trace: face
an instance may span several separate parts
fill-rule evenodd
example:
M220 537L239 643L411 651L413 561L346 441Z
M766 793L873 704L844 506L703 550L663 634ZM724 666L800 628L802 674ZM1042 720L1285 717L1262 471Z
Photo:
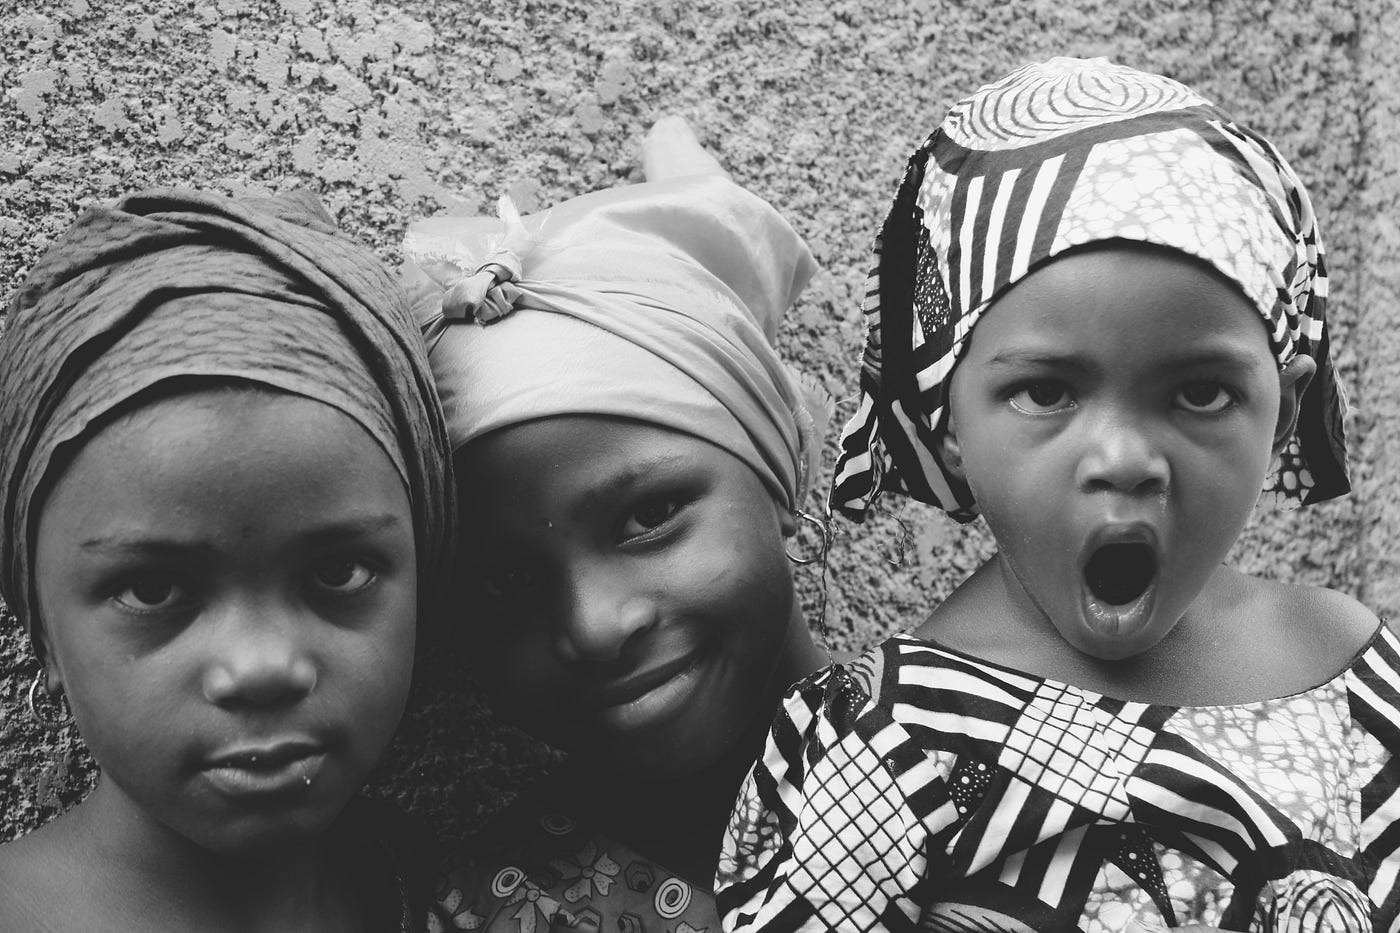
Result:
M214 390L159 401L115 421L87 442L56 483L39 516L35 576L51 679L62 682L80 731L104 773L98 795L141 820L154 820L215 853L243 855L313 837L329 824L366 777L401 716L409 684L416 618L416 567L411 512L403 482L387 455L356 422L327 405L299 397L252 390Z
M945 459L963 474L1000 546L998 559L1013 603L1033 617L1047 620L1077 649L1095 657L1114 660L1146 651L1171 631L1218 567L1249 517L1279 439L1296 419L1296 399L1311 372L1311 361L1301 356L1280 376L1259 313L1235 287L1185 255L1126 244L1070 254L1050 262L1016 285L981 318L952 380Z
M648 777L685 776L721 758L747 730L767 721L782 684L776 671L783 646L798 625L792 580L781 539L791 522L751 468L725 451L694 437L647 424L605 417L559 416L504 428L471 442L457 458L469 538L464 556L469 605L480 608L472 623L482 635L479 665L500 713L532 733L596 765Z

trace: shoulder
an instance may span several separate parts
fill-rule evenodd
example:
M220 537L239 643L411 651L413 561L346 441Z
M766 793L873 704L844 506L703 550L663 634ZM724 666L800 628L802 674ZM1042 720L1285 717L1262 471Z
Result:
M49 835L40 830L0 847L0 930L18 930L41 931L53 929L49 924L64 899L62 880L68 874L63 869L56 849L50 842Z
M1354 653L1370 641L1382 623L1374 612L1351 596L1330 588L1275 581L1263 581L1263 592L1271 607L1274 616L1296 630L1299 636L1311 639L1321 639L1333 644L1347 646ZM1400 632L1392 619L1392 631Z

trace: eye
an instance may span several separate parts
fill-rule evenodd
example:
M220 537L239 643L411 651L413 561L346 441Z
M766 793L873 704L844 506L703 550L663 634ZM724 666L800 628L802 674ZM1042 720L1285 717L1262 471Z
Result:
M658 497L644 501L632 510L625 520L620 533L624 541L645 534L666 523L681 510L682 504L678 499L669 497Z
M115 595L114 600L128 610L140 612L155 612L172 609L177 606L186 598L186 594L180 587L173 576L152 573L140 576L129 581L127 586Z
M1010 403L1016 409L1027 414L1045 414L1068 409L1075 405L1067 384L1054 380L1036 380L1021 385L1011 396Z
M339 595L350 595L360 592L374 582L376 575L373 570L353 560L336 560L324 562L312 569L312 579L316 587L327 592Z
M1180 406L1190 412L1206 414L1218 413L1230 407L1235 401L1234 397L1224 385L1212 380L1198 380L1186 384L1178 390L1177 399Z

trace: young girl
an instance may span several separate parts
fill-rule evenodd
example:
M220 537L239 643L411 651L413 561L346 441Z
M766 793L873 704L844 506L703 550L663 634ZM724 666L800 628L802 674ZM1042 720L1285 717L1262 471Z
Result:
M87 212L37 264L14 302L0 349L0 582L6 602L27 627L39 662L29 704L43 722L72 715L102 774L81 805L0 851L0 930L388 931L422 927L409 913L415 878L392 821L362 803L346 809L389 739L406 702L417 620L443 576L455 515L446 436L425 356L403 292L373 256L340 236L319 204L309 196L245 203L189 191L144 192Z
M523 219L503 204L503 220L445 218L418 223L409 233L408 255L440 283L429 353L456 451L462 517L474 529L460 556L464 632L498 713L568 753L568 765L489 830L470 863L455 868L441 898L459 908L440 917L443 928L533 930L555 925L625 931L718 928L710 888L728 811L787 684L826 663L800 614L784 540L796 530L825 415L770 345L780 318L814 270L806 245L770 205L731 182L678 118L659 122L643 147L648 182L584 195Z
M1306 505L1348 492L1342 432L1343 404L1328 355L1325 264L1312 206L1296 175L1270 145L1180 83L1106 62L1060 59L1024 68L962 101L914 156L877 245L860 410L846 429L832 500L858 520L880 492L897 491L941 506L959 520L983 514L1000 549L916 631L793 687L736 807L718 880L725 929L1124 930L1194 923L1239 930L1393 930L1400 901L1395 753L1400 747L1397 641L1368 610L1336 592L1253 578L1221 565L1264 485Z

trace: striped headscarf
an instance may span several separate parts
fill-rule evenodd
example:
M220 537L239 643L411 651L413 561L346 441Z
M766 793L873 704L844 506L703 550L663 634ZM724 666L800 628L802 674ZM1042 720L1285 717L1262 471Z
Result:
M429 607L441 591L455 519L448 441L420 336L400 286L374 255L340 234L318 201L304 191L268 200L238 201L211 194L167 188L130 195L109 206L89 208L39 260L11 304L0 352L0 593L29 630L37 623L32 558L39 515L34 503L56 478L54 471L112 415L170 380L194 378L248 383L330 404L360 424L390 457L408 489L415 525L423 604Z
M950 377L977 319L1002 293L1054 256L1096 240L1125 239L1173 248L1203 260L1234 281L1259 311L1280 367L1302 351L1317 361L1317 373L1303 398L1298 426L1265 488L1285 503L1310 504L1349 492L1343 430L1345 400L1329 356L1324 314L1328 289L1324 253L1311 201L1299 178L1273 146L1179 82L1105 61L1058 58L1022 68L959 102L910 160L892 209L878 237L863 308L868 326L858 410L843 430L831 496L832 507L859 521L882 492L897 492L937 506L964 522L978 512L970 490L940 462L938 436L945 426Z

